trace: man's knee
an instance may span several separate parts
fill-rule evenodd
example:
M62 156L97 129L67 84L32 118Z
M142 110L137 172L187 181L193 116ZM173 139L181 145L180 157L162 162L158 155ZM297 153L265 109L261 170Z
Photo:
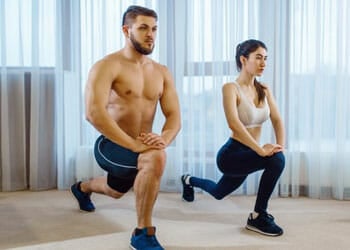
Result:
M166 160L166 154L164 150L151 150L140 154L138 160L138 167L139 171L142 170L153 171L156 175L161 176L163 172L165 166Z
M118 199L120 198L125 194L121 193L120 193L116 191L113 190L111 191L109 196L110 196L115 199Z
M124 194L124 193L119 192L113 189L107 185L106 185L105 189L105 193L109 196L115 199L117 199L121 198Z

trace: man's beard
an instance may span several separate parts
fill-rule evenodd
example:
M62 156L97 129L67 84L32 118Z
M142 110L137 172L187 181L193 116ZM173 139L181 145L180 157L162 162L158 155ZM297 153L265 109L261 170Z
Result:
M131 32L130 37L130 39L136 51L138 51L140 54L147 55L151 54L153 51L154 47L153 45L151 49L150 49L142 47L142 45L137 41L136 40L133 35Z

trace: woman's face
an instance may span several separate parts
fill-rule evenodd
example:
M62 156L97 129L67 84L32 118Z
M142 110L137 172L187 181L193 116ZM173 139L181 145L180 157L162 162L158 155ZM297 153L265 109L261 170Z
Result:
M244 70L245 70L250 74L256 76L261 76L266 66L267 56L267 52L264 48L260 47L257 50L249 54L248 58L244 58L243 61L242 65Z

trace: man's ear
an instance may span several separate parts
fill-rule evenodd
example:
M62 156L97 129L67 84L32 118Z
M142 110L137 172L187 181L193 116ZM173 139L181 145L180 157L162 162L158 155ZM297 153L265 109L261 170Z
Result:
M129 26L127 25L123 25L122 28L123 34L124 32L125 37L129 38Z

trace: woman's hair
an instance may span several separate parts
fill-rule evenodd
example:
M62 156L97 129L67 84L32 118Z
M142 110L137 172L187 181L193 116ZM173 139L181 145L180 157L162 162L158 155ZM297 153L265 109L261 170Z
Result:
M145 16L154 17L157 21L158 17L157 14L154 10L139 6L135 5L130 5L123 15L122 20L122 25L128 25L133 22L136 18L136 17L140 15Z
M246 58L248 58L250 54L254 52L259 48L267 49L266 45L261 41L253 39L249 39L237 45L236 50L236 56L235 56L237 71L240 72L242 68L242 64L239 57L243 56ZM254 85L257 91L258 97L259 102L262 102L265 98L265 91L263 91L267 88L263 86L260 82L255 79L254 80Z

